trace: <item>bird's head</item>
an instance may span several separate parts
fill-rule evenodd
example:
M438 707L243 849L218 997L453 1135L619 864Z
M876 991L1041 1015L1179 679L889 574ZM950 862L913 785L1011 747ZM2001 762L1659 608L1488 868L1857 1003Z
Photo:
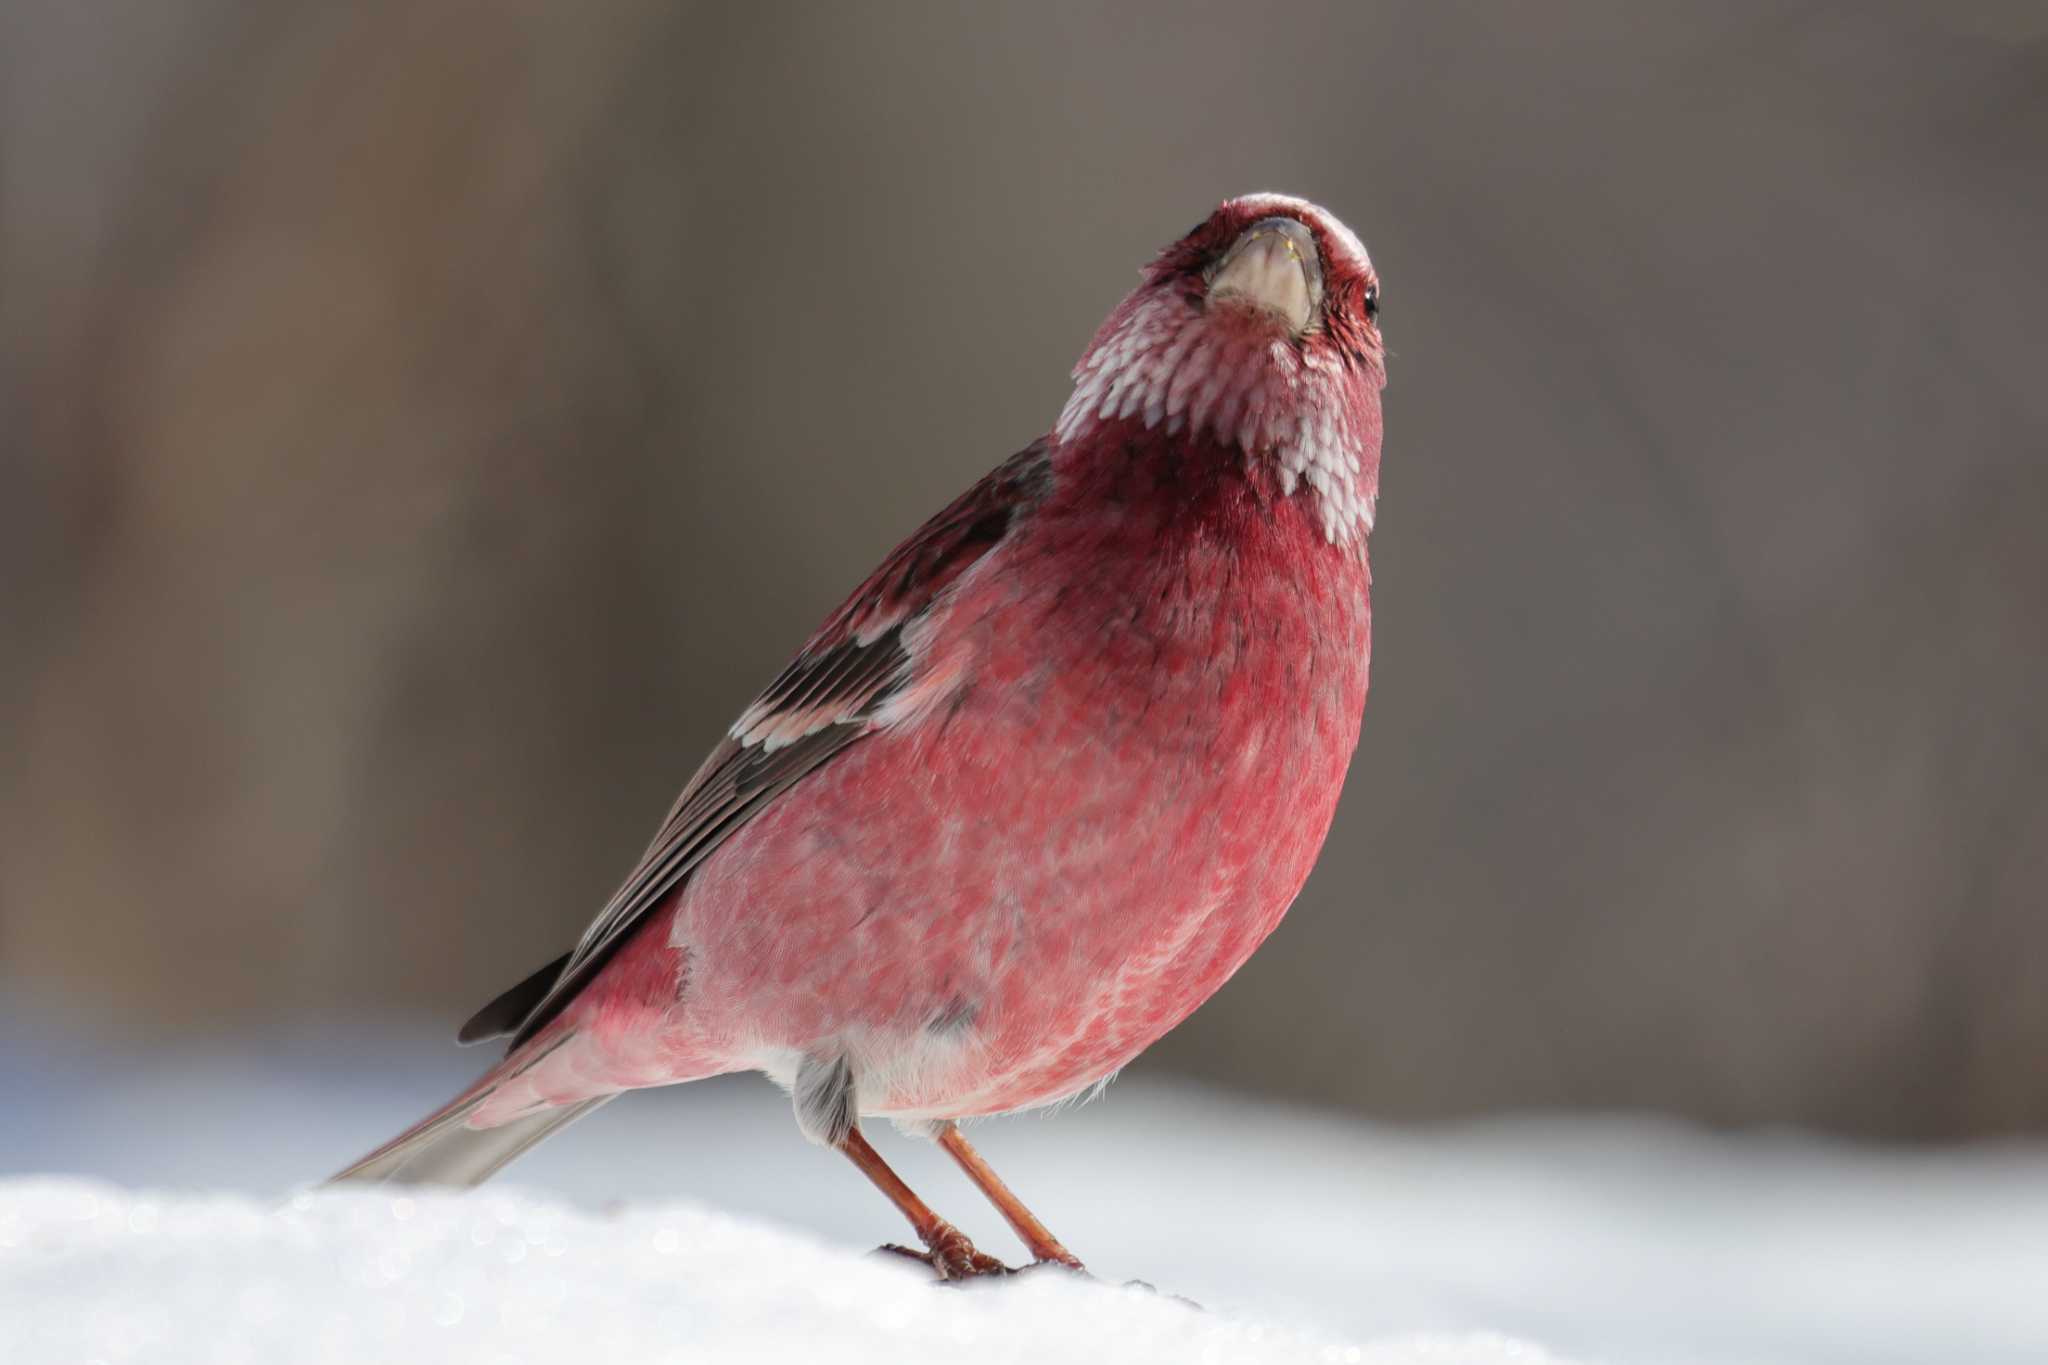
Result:
M1380 391L1384 382L1378 278L1362 242L1333 215L1306 200L1275 194L1254 194L1226 201L1193 230L1164 249L1145 270L1140 285L1107 318L1074 370L1075 387L1054 434L1067 443L1123 422L1240 453L1247 466L1267 464L1283 493L1313 497L1327 539L1348 543L1372 527L1381 440Z

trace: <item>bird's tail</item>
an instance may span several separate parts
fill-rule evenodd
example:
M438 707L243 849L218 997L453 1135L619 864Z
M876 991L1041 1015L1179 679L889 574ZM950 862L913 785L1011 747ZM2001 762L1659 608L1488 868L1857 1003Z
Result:
M491 1127L469 1127L468 1118L507 1083L518 1078L571 1035L563 1034L536 1048L521 1048L447 1104L331 1178L330 1182L382 1182L476 1186L551 1134L614 1098L607 1094L558 1106L540 1107Z

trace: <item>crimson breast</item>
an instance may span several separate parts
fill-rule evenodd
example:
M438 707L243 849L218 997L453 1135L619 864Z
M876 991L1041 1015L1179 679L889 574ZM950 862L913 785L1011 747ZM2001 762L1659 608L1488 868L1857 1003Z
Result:
M1228 455L1131 432L1118 459L1056 469L1053 490L1013 537L963 579L932 632L951 657L931 662L968 680L911 721L852 746L737 833L685 885L660 931L688 977L665 1025L663 1070L679 1074L775 1065L774 1055L838 1038L862 1066L864 1111L936 1118L1004 1111L1053 1101L1112 1073L1209 997L1274 927L1305 879L1326 834L1365 701L1370 620L1364 547L1328 543L1305 496L1286 496Z

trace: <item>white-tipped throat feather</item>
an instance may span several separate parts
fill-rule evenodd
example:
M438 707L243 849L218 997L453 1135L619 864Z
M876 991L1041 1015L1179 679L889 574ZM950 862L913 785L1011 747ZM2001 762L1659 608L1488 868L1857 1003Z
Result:
M1258 235L1255 228L1214 269L1206 299L1192 300L1171 289L1154 290L1131 306L1075 367L1075 386L1055 428L1056 439L1069 443L1106 424L1127 420L1239 449L1247 461L1270 459L1284 494L1306 491L1313 499L1326 540L1346 545L1372 529L1378 473L1362 460L1364 432L1354 431L1344 386L1356 380L1327 348L1295 343L1320 301L1320 275L1304 267L1297 247L1286 234ZM1221 315L1243 306L1279 315L1293 335Z

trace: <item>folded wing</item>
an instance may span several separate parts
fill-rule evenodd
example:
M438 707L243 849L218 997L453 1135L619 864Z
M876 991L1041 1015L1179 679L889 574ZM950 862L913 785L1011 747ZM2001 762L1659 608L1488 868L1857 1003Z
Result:
M747 709L685 787L640 860L573 949L495 999L464 1024L457 1037L466 1043L512 1034L514 1047L533 1036L591 979L648 913L674 892L697 865L767 805L840 752L888 723L883 708L918 682L921 659L908 634L970 569L996 551L1044 496L1051 478L1043 442L1012 457L915 532L834 612L789 665Z

